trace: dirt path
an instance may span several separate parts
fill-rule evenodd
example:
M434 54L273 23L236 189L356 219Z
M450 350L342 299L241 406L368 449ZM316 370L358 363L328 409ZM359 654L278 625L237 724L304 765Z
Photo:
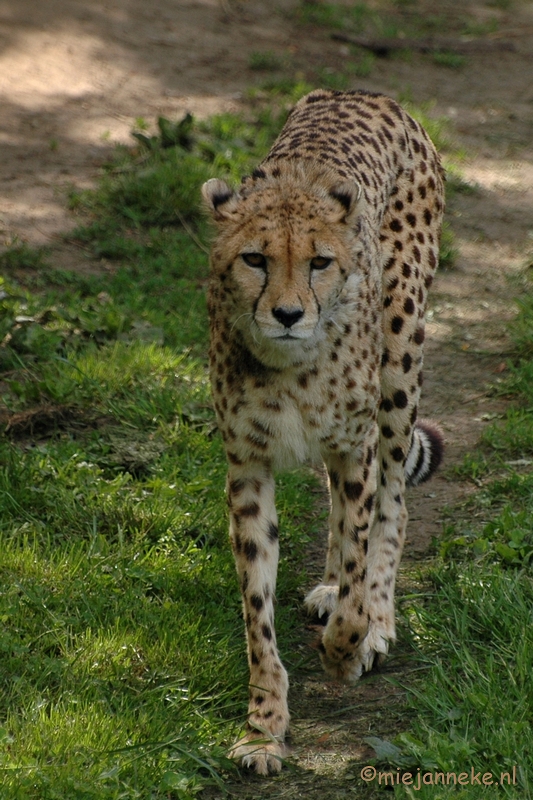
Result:
M246 88L266 77L248 68L252 52L272 51L286 62L288 75L300 74L312 83L321 69L342 71L350 56L346 46L333 41L326 30L299 26L293 15L295 0L278 1L275 12L269 3L204 0L178 1L100 0L88 4L82 0L3 0L0 4L0 144L0 245L21 241L52 246L56 265L70 269L94 269L78 251L55 238L76 222L66 209L65 189L91 185L115 142L128 140L135 118L178 117L188 110L200 116L241 107ZM533 5L519 0L509 3L463 1L461 6L472 25L513 43L515 50L471 56L460 70L438 65L426 56L377 60L369 78L352 80L349 87L411 95L416 103L435 100L434 113L447 115L468 154L462 173L479 187L475 193L457 196L451 205L451 220L459 249L456 268L440 274L432 294L422 413L440 420L448 441L446 468L430 485L411 492L407 559L422 558L442 528L443 513L466 496L472 487L453 479L452 470L475 445L487 418L502 409L502 402L487 394L487 385L498 379L508 345L503 325L514 314L509 276L519 271L533 245L529 236L533 226ZM344 797L343 782L351 779L350 760L370 752L362 737L373 733L383 738L394 729L398 690L381 678L372 678L351 689L326 682L316 660L312 668L292 676L293 762L298 765L283 792L283 797ZM442 15L452 35L457 26L457 2L424 0L417 13ZM253 779L233 786L234 796L258 797L258 786ZM281 795L278 781L261 788L261 796ZM401 673L404 667L394 658L389 669Z

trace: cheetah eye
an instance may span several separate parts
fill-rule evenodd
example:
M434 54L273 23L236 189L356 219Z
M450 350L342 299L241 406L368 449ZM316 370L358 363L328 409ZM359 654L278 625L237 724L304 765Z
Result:
M318 256L311 259L310 264L312 269L318 270L322 270L327 268L331 263L333 259L331 258Z
M253 268L266 269L266 259L264 255L259 253L255 253L243 253L242 257L246 264Z

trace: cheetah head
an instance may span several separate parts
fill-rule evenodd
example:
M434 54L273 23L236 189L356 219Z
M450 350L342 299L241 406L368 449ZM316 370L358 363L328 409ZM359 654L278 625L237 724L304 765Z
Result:
M325 325L332 316L346 287L355 287L359 279L357 272L358 252L361 247L361 194L359 185L352 181L343 181L336 175L323 170L310 174L310 169L284 164L282 176L272 177L261 170L261 179L247 178L239 191L232 190L224 181L213 179L204 184L202 191L205 202L218 229L211 253L212 275L221 281L221 295L233 329L240 331L248 348L262 363L279 368L311 358L324 334Z

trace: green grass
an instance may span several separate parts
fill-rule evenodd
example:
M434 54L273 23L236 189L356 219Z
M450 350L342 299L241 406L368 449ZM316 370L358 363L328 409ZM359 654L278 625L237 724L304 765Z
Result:
M466 57L456 53L441 51L433 53L433 60L436 64L454 69L458 69L464 66L467 62Z
M150 136L143 129L136 132L137 148L120 148L96 191L71 193L70 204L74 211L83 214L86 221L68 236L81 246L80 258L101 259L110 266L107 276L85 277L55 271L45 252L16 244L1 256L7 280L0 301L0 340L8 336L10 348L0 350L0 364L7 369L38 360L53 352L55 358L89 343L100 345L109 340L156 341L179 350L187 348L197 355L205 353L207 341L205 286L208 270L207 246L208 233L200 205L200 186L205 179L222 175L235 183L262 158L287 115L286 107L260 110L252 123L227 113L200 124L187 117L175 124L160 117L156 134ZM26 269L24 285L14 280L17 269Z
M347 6L330 3L303 3L297 14L303 22L325 28L333 28L358 31L372 23L379 24L380 18L366 3L357 3Z
M453 268L458 255L458 251L455 245L455 236L452 229L446 219L442 227L440 245L439 268L444 270Z
M443 35L460 32L479 34L494 30L495 19L481 26L475 18L469 16L467 9L458 9L454 15L442 13L433 13L429 10L421 8L417 0L384 0L379 3L361 2L351 3L303 2L295 12L298 20L303 23L323 28L340 31L357 36L367 36L379 39L394 38L406 38L406 51L409 51L409 40L434 35ZM456 68L463 65L464 60L452 53L442 53L429 55L435 63Z
M251 70L264 71L277 71L283 68L284 64L284 60L278 55L272 51L255 51L250 54L249 61L249 67Z
M531 756L528 745L531 740L533 697L531 691L532 647L530 617L533 598L533 582L523 570L509 571L496 564L467 563L459 561L431 572L431 598L423 605L411 610L410 626L421 660L429 666L429 675L411 693L411 703L416 719L410 734L399 737L401 752L398 762L403 769L430 771L489 772L496 776L517 766L517 785L499 787L499 796L519 798L531 797ZM459 798L487 798L487 788L483 786L469 786L453 794ZM444 799L450 790L426 786L415 796Z
M29 268L38 269L45 267L47 248L33 248L22 242L13 242L4 252L0 254L0 268L2 271L7 270L25 269Z
M0 795L4 798L48 798L191 797L228 767L224 753L246 711L246 674L239 594L229 545L223 488L225 463L221 442L214 433L204 363L154 344L115 341L96 348L90 345L30 367L40 370L42 385L54 375L66 388L59 401L69 404L71 414L53 429L3 442L0 454L1 619L0 738ZM299 581L294 566L300 563L309 534L308 491L314 479L304 472L283 476L279 504L287 538L280 567L278 627L282 638L289 642ZM26 397L25 408L31 414L32 402Z
M495 778L517 766L517 785L498 786L498 797L523 798L533 797L533 759L528 745L533 736L533 698L530 678L533 667L533 643L531 635L533 532L533 386L530 358L531 334L533 327L533 287L530 282L521 301L518 317L512 327L515 334L515 360L505 388L516 400L503 419L493 424L484 437L483 452L472 454L462 468L463 475L468 475L481 487L471 502L472 522L449 524L440 545L440 556L421 577L427 589L417 598L407 598L402 605L407 635L426 674L410 690L412 721L409 732L398 736L392 756L382 760L405 771L454 772L491 772ZM470 785L454 790L453 797L482 798L489 796L486 786ZM451 789L427 785L417 792L416 797L447 798ZM415 796L396 786L397 797Z
M108 270L84 276L54 270L53 254L14 244L1 259L5 274L0 289L0 357L3 428L10 413L8 435L0 442L0 601L2 670L0 676L0 796L5 800L73 798L193 798L234 768L223 755L242 724L247 708L247 673L239 594L231 550L227 542L227 513L224 494L225 456L215 427L206 372L207 322L205 298L207 232L199 206L199 184L209 176L224 174L233 181L261 158L287 111L260 109L258 122L225 115L203 123L161 121L151 137L140 123L136 147L120 150L96 191L72 194L70 204L88 220L70 235L90 258L104 260ZM283 544L278 591L280 640L289 643L299 622L294 610L305 574L303 555L312 530L321 523L309 509L309 491L316 479L304 470L281 477L278 498ZM289 665L296 657L282 653Z

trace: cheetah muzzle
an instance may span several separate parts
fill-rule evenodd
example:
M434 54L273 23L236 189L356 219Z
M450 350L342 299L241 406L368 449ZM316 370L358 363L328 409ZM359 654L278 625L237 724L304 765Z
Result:
M210 370L216 413L228 460L227 493L230 511L230 537L242 593L250 673L250 696L246 735L232 748L231 755L263 775L280 769L289 717L287 701L288 678L277 651L273 608L278 558L278 522L274 498L274 471L309 459L322 460L327 467L331 499L330 529L324 580L305 598L308 611L327 618L319 650L324 667L332 677L354 682L395 640L394 587L406 529L405 486L426 480L435 470L442 454L442 437L436 425L416 420L421 385L426 299L437 263L443 204L442 170L435 149L421 126L390 98L363 92L314 91L297 104L267 157L236 192L220 179L206 182L202 194L218 230L212 247L209 307L211 337Z

